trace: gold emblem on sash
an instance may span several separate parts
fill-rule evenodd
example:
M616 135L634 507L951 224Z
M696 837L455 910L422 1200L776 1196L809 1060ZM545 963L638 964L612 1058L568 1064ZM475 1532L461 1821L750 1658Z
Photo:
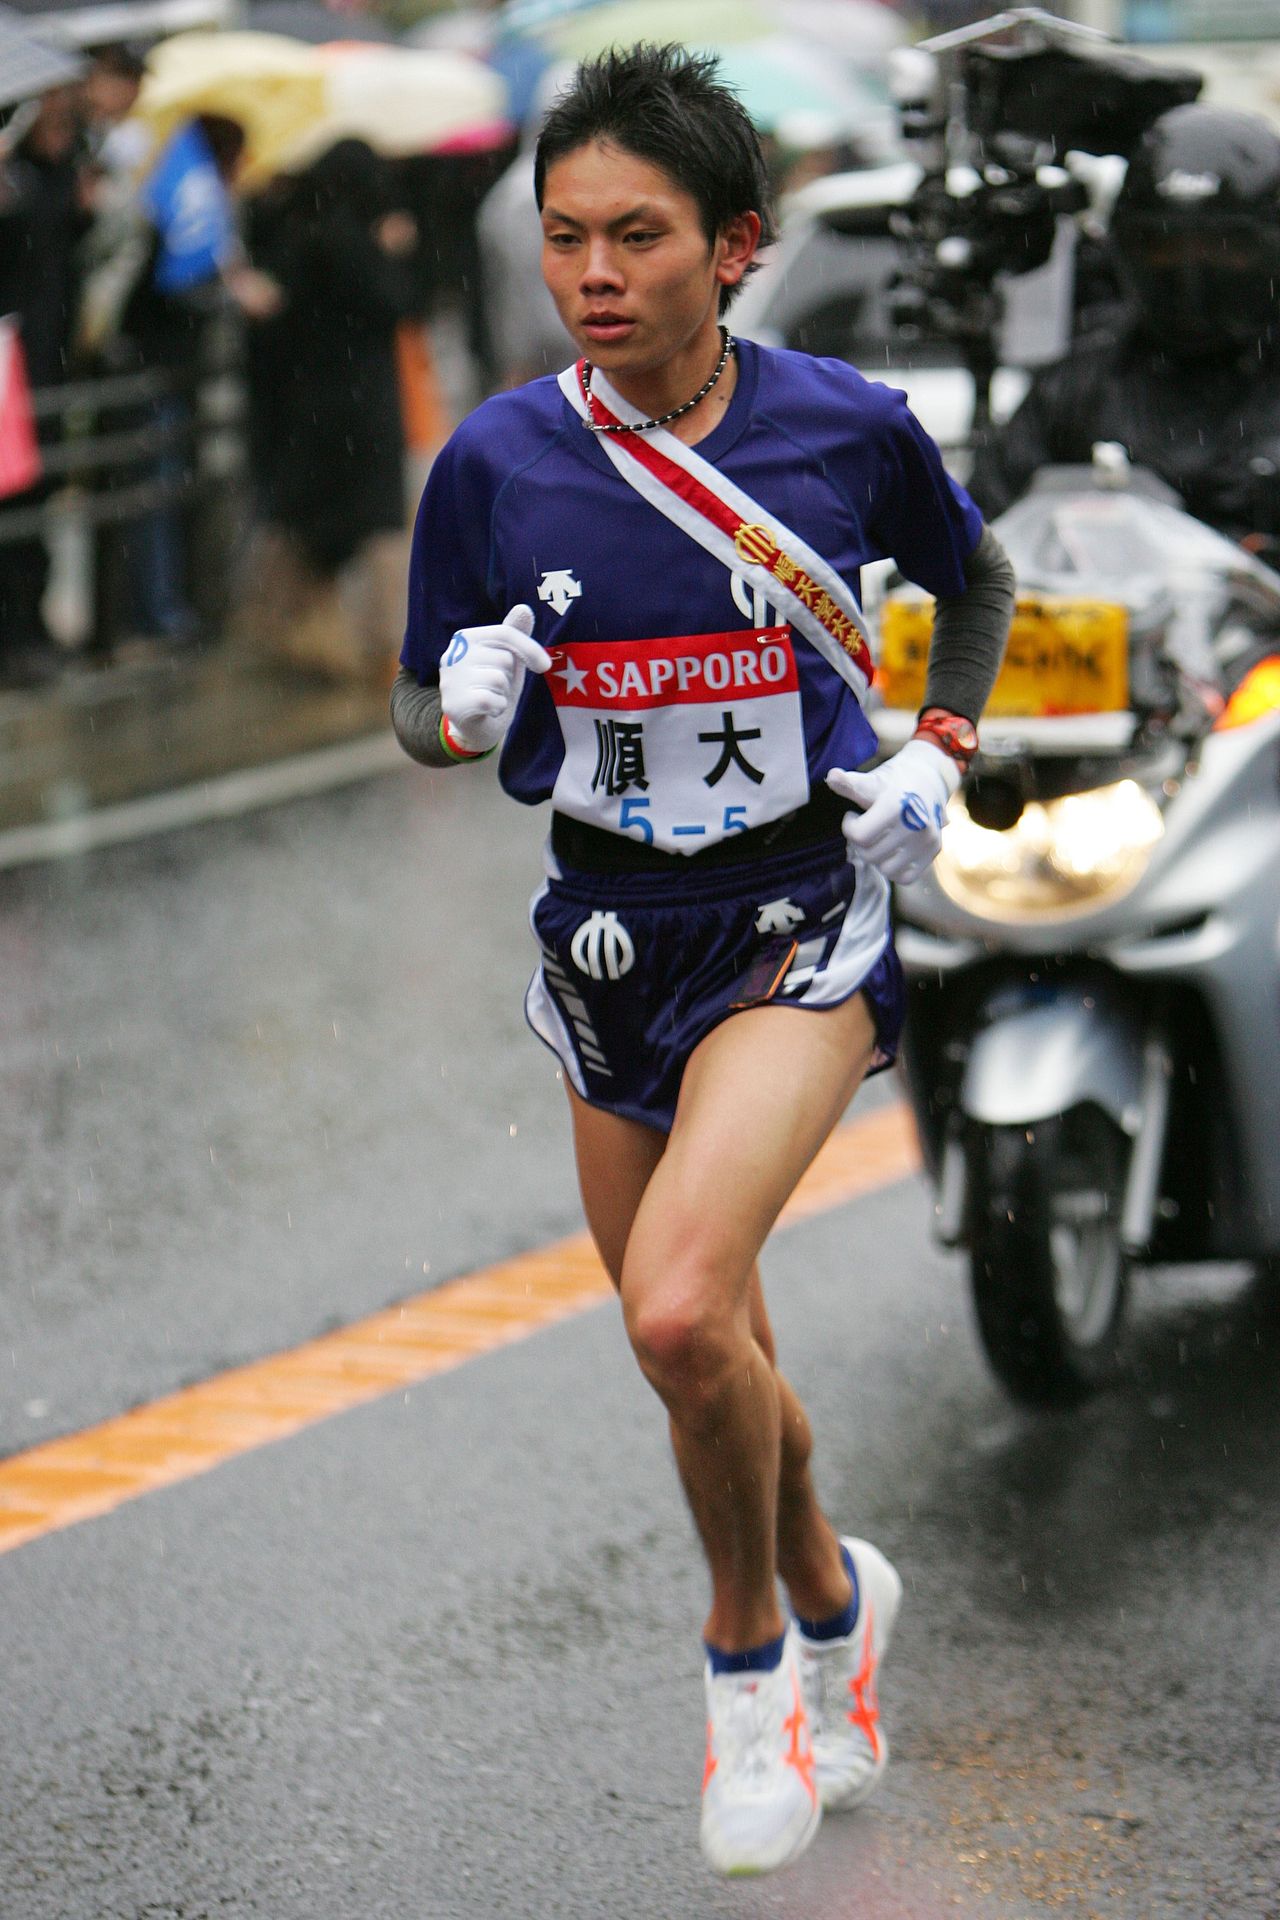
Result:
M741 558L750 563L762 566L772 572L774 563L779 556L777 543L771 531L763 524L742 524L734 535L735 548Z
M869 670L861 635L855 624L823 589L787 554L780 549L771 530L764 525L742 523L734 534L734 548L744 561L761 567L785 586L814 614L821 624L864 672Z

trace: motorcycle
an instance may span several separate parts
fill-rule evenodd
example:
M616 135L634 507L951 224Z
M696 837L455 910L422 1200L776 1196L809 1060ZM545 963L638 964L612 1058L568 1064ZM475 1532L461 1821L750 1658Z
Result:
M1137 1264L1280 1259L1280 574L1188 515L1159 479L1128 468L1121 448L1101 447L1093 468L1050 470L994 526L1018 573L1019 604L1004 668L980 730L981 750L949 813L940 856L927 876L897 894L897 944L910 985L903 1071L936 1195L936 1237L966 1252L979 1333L994 1370L1015 1398L1038 1407L1078 1404L1114 1373L1121 1350L1128 1275ZM920 592L901 582L882 603L879 731L885 752L909 736L922 695L930 611Z

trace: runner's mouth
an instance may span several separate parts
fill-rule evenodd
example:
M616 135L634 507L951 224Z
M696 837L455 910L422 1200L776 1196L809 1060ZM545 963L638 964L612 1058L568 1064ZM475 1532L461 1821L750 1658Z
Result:
M587 315L580 323L581 331L597 343L606 343L626 337L634 327L634 321L624 316L609 313Z

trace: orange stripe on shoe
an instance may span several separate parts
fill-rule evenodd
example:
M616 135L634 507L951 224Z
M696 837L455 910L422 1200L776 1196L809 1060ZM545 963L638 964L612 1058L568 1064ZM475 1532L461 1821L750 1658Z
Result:
M109 1511L142 1495L189 1479L239 1455L288 1437L324 1419L426 1380L580 1312L611 1296L612 1287L585 1233L482 1269L301 1346L234 1369L72 1435L42 1444L0 1461L0 1552ZM904 1109L895 1105L869 1114L832 1134L780 1217L784 1226L902 1178L919 1165L914 1135Z

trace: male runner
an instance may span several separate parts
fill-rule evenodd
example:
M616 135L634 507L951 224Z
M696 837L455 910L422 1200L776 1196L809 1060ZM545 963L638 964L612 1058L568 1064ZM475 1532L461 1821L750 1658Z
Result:
M858 1805L886 1765L875 1680L902 1594L898 1574L870 1543L837 1535L818 1505L810 1473L811 1431L799 1399L778 1369L756 1261L771 1225L865 1074L893 1058L903 993L889 930L889 881L913 879L936 853L944 806L961 779L1003 644L1013 597L1009 565L898 394L867 383L847 366L732 342L719 319L769 233L764 166L752 125L707 58L642 46L583 67L544 125L536 171L546 281L583 359L574 369L488 401L462 424L433 467L415 531L407 636L391 707L399 738L424 763L461 763L503 748L498 774L515 800L553 803L545 879L532 905L541 958L526 999L529 1022L564 1064L586 1218L618 1292L633 1353L668 1413L676 1461L710 1571L711 1607L705 1626L708 1732L700 1839L717 1870L745 1874L783 1866L811 1841L823 1810ZM886 555L939 598L926 704L915 739L869 774L876 739L862 708L871 667L856 596L860 567Z

